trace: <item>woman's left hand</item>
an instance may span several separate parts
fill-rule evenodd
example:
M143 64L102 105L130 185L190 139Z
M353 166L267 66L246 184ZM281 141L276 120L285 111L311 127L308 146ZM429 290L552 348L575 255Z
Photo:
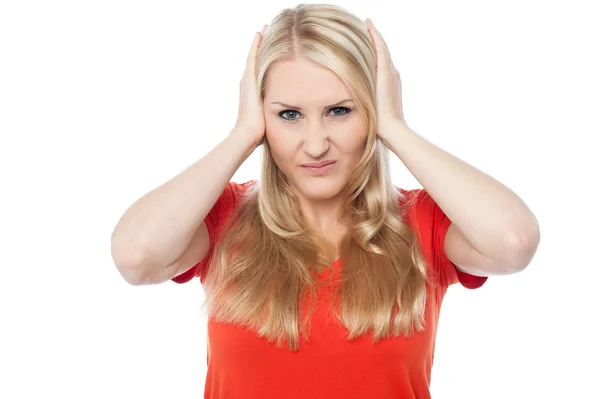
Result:
M400 75L393 63L386 43L381 35L374 26L371 20L367 18L366 22L370 35L375 45L377 57L376 96L377 120L377 132L379 136L385 142L386 135L393 130L398 128L399 125L404 126L406 125L404 118L402 104L402 95Z

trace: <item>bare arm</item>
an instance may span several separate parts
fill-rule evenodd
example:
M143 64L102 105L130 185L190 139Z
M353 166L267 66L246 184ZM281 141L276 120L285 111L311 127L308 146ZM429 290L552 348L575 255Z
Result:
M132 204L120 218L111 236L111 252L115 265L125 280L134 285L157 283L168 280L186 270L206 255L208 248L208 235L204 223L204 219L219 197L235 172L256 147L252 135L235 128L230 135L205 156L165 183L149 192Z
M226 138L205 156L170 180L146 194L128 208L118 222L111 236L111 252L115 265L125 280L134 285L158 283L165 281L187 270L205 257L209 248L209 238L204 220L236 171L244 161L262 142L265 132L264 112L257 85L255 64L258 50L266 25L261 32L255 34L246 62L246 68L240 82L240 97L238 115L235 127Z
M444 249L448 257L456 267L471 274L483 276L514 273L523 270L531 261L537 249L540 239L540 231L536 217L520 197L497 180L433 144L408 127L404 119L402 103L402 91L400 75L393 62L386 43L371 21L367 20L367 25L377 53L377 78L376 95L378 136L393 153L399 158L452 222L445 236Z
M471 274L485 276L514 273L523 270L531 261L537 249L541 237L536 217L520 197L494 178L436 146L418 134L403 123L399 123L393 133L389 133L386 144L398 157L453 222L446 235L444 246L449 259L459 268Z

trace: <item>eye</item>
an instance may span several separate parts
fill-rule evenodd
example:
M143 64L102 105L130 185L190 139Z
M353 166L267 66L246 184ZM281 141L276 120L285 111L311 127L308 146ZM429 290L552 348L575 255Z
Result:
M295 110L291 110L287 109L278 113L278 117L287 121L294 121L299 119L299 112ZM345 117L353 111L349 108L345 107L336 107L330 109L328 113L335 117Z
M337 107L331 109L330 112L333 111L337 111L337 112L334 112L334 116L345 116L349 114L352 110L346 107ZM343 111L343 113L340 113L339 111Z
M294 120L297 118L289 117L299 113L297 112L299 111L291 110L286 110L279 113L278 116L279 117L285 120ZM283 116L286 115L288 116Z

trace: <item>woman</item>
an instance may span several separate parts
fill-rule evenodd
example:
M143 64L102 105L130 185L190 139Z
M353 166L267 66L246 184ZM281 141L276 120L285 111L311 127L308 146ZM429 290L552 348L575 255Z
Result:
M208 312L209 354L205 398L428 398L436 328L442 299L449 285L459 282L470 289L480 287L489 276L519 272L529 264L540 240L537 220L520 198L497 181L425 140L407 126L402 110L400 80L385 43L374 26L333 5L302 5L283 11L254 39L242 80L238 120L228 137L198 162L138 200L124 213L112 236L112 254L118 269L127 281L137 285L174 281L181 284L197 276L203 284ZM424 188L409 190L393 187L388 170L388 148L399 158ZM260 144L264 144L261 179L237 184L230 181L236 170Z

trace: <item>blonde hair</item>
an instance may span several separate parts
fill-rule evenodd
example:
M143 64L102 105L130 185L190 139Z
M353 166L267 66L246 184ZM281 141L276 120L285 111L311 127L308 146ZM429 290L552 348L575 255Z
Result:
M422 251L412 229L402 220L401 195L391 182L388 163L388 151L376 136L375 82L376 54L364 22L339 6L302 4L292 9L285 9L275 17L265 34L258 53L257 68L259 89L263 99L271 65L278 60L304 57L330 69L347 85L357 103L357 109L366 119L368 132L365 150L342 195L346 198L339 215L348 232L338 243L343 267L336 285L331 310L348 331L348 339L354 339L372 330L374 343L391 335L409 335L424 328L427 273ZM242 325L282 347L285 340L293 351L300 349L301 335L309 336L308 323L314 310L319 281L313 272L329 266L334 262L335 247L309 225L301 213L298 201L264 142L261 179L247 193L224 228L205 278L204 285L208 316L222 322ZM301 315L301 302L311 300L308 312Z

